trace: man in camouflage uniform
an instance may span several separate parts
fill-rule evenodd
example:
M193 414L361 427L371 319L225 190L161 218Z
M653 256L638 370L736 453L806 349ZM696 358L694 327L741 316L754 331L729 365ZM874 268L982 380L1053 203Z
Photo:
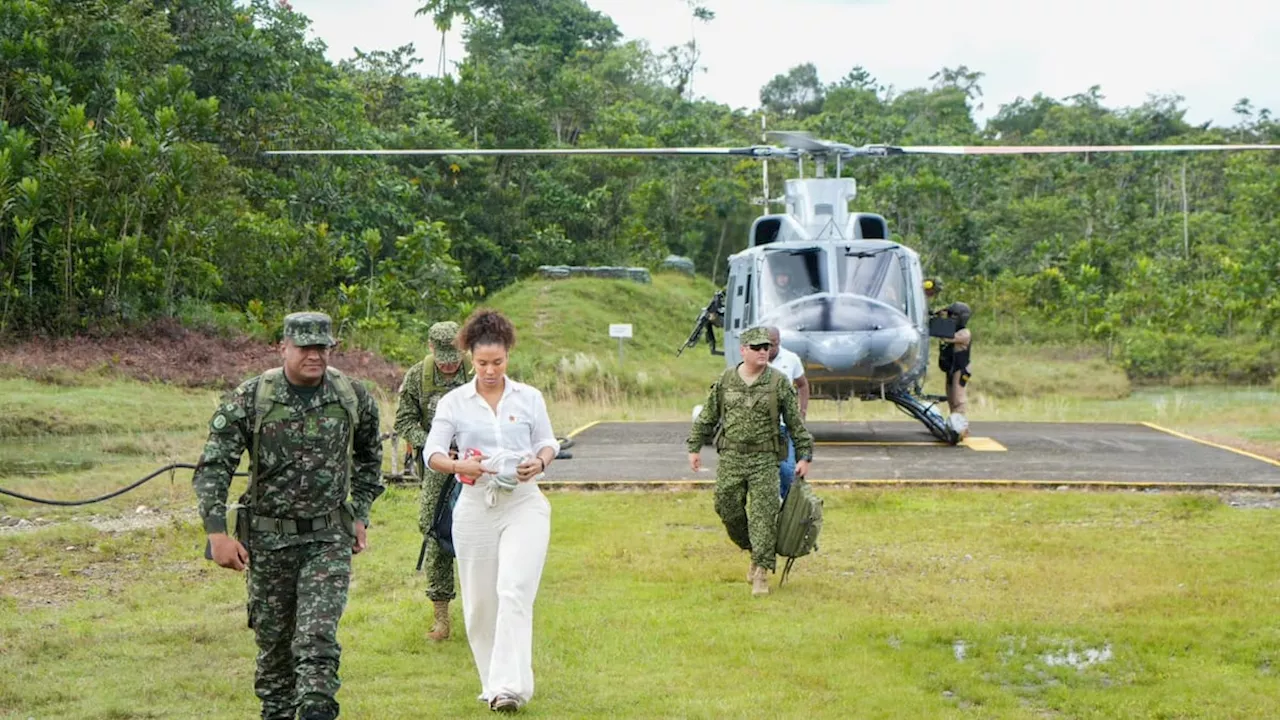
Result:
M329 316L319 313L295 313L284 318L283 367L248 380L227 397L212 416L209 437L193 480L212 559L221 566L242 572L248 566L249 624L254 629L258 648L255 688L266 719L329 720L338 716L340 646L335 633L346 604L353 555L365 549L371 504L382 492L378 405L366 389L327 366L329 349L335 344ZM246 526L236 528L235 537L227 535L227 495L233 474L246 448L251 451L251 487L241 499L250 513L234 513Z
M456 597L453 558L445 554L437 543L426 537L432 526L441 492L454 479L449 475L435 472L425 467L422 451L439 401L447 392L466 383L470 374L461 353L453 344L459 329L456 322L440 322L431 326L427 334L431 353L408 370L400 388L395 423L396 433L412 445L419 478L423 478L420 504L419 525L424 536L425 560L428 571L427 597L433 602L434 624L427 637L434 641L444 641L450 634L449 602Z
M690 464L695 472L701 468L700 448L713 439L719 454L714 506L732 541L752 554L749 575L753 595L768 595L767 573L776 569L776 535L780 498L779 462L788 455L781 443L779 417L784 418L796 448L796 476L805 477L812 457L813 437L804 425L792 381L768 365L771 343L767 329L753 326L740 335L743 362L728 370L712 385L706 402L694 423L687 441Z

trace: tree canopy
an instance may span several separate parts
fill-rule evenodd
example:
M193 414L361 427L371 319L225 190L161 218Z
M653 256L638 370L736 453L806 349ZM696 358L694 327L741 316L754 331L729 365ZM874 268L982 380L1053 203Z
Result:
M1153 96L1140 107L1109 109L1098 86L1063 99L1037 95L1004 105L981 127L974 119L984 73L966 67L942 68L917 89L887 89L863 66L825 83L812 64L798 65L760 88L761 109L736 110L695 97L698 44L656 50L623 37L611 20L578 0L430 0L407 18L442 30L464 23L467 50L451 76L423 77L416 47L370 48L333 64L288 2L261 0L0 0L0 334L65 333L212 306L261 317L316 306L357 327L421 327L465 308L545 263L657 265L669 252L693 257L701 273L722 280L724 257L743 247L758 206L760 168L752 161L613 158L267 158L266 149L351 148L739 145L757 142L762 111L775 129L801 129L846 143L973 144L1280 142L1280 122L1242 98L1229 128L1189 124L1180 96ZM945 277L950 295L965 295L990 333L1005 339L1097 340L1115 346L1133 370L1156 378L1179 370L1179 358L1202 357L1212 373L1253 378L1275 375L1280 314L1280 153L903 159L853 164L861 188L856 207L886 215L897 238L920 251L928 272ZM690 1L691 19L713 32L714 14ZM793 168L773 163L774 187Z

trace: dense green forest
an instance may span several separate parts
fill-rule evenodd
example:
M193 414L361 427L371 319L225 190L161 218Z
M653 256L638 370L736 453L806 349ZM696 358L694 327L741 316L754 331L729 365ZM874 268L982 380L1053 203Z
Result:
M698 43L658 50L623 38L611 20L576 0L430 0L404 20L442 29L465 23L467 53L450 77L423 77L414 47L371 50L334 65L288 2L216 0L0 0L0 336L13 337L135 325L157 316L238 318L247 325L272 326L288 309L323 307L351 331L385 329L417 335L435 318L454 316L545 263L655 265L670 252L688 256L713 280L726 255L744 246L759 190L759 166L752 161L603 158L267 158L268 149L348 148L741 145L758 142L761 112L774 128L801 129L852 144L1280 142L1280 122L1241 98L1231 128L1188 124L1179 97L1154 97L1138 108L1109 109L1098 86L1061 100L1040 95L1004 106L981 128L974 120L983 74L965 67L943 68L914 90L887 89L861 66L830 82L803 64L761 88L761 108L745 112L688 96L698 65ZM1280 153L1012 158L901 158L855 164L860 208L885 214L899 239L920 251L928 271L946 279L949 297L970 300L983 332L994 341L1086 342L1103 346L1138 379L1186 374L1223 380L1268 381L1280 365ZM699 32L714 32L715 15L691 2ZM775 189L790 167L773 164Z

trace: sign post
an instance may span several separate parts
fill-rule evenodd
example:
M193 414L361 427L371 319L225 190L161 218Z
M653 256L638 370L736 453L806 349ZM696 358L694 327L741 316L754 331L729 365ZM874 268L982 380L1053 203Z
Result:
M609 336L618 339L618 344L619 364L621 365L623 361L623 343L625 339L632 337L632 324L610 324L609 329Z

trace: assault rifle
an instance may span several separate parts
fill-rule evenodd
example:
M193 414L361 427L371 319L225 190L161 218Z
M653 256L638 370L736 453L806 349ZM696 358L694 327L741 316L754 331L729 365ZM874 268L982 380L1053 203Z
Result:
M723 315L725 296L725 290L720 290L714 296L698 317L691 333L684 343L677 351L677 357L686 349L694 347L705 330L712 355L724 355L723 351L716 350L716 341L713 327L720 326Z

